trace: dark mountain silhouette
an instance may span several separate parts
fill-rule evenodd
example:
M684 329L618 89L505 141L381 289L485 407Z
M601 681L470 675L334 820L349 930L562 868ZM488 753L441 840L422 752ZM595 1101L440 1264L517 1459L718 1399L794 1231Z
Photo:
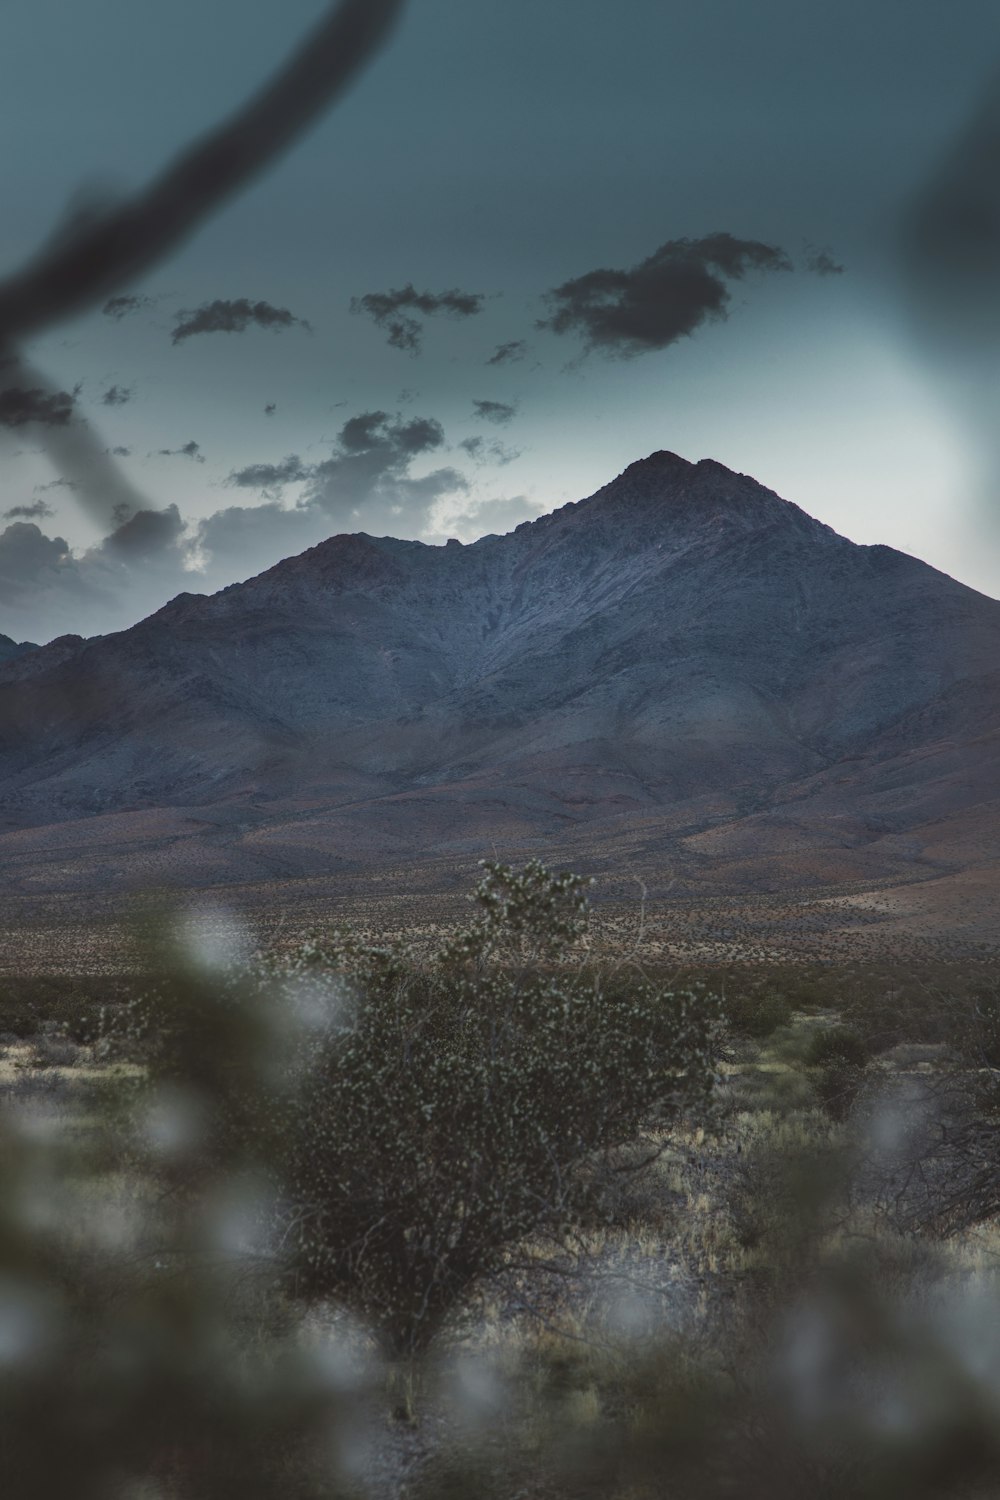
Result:
M130 630L89 641L70 636L0 665L0 841L8 890L265 880L490 854L490 847L561 851L609 864L624 857L700 880L845 882L931 879L989 865L1000 855L1000 605L893 548L857 546L744 475L662 452L635 464L596 494L502 536L440 547L367 535L339 536L213 597L182 595Z
M0 665L27 652L38 649L33 643L27 642L19 643L0 633Z

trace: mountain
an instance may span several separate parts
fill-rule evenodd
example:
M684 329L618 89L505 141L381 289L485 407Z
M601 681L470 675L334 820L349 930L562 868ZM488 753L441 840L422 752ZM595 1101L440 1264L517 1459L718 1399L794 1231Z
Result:
M837 888L859 881L926 880L988 866L1000 856L1000 605L891 547L855 545L743 474L662 451L633 465L594 495L500 536L439 547L367 535L338 536L214 596L182 595L130 630L89 641L70 636L0 664L0 878L13 891L292 879L482 855L497 847L566 852L609 867L626 855L647 870L679 869L687 881L804 881Z
M25 653L38 649L33 643L27 642L19 643L0 633L0 665Z

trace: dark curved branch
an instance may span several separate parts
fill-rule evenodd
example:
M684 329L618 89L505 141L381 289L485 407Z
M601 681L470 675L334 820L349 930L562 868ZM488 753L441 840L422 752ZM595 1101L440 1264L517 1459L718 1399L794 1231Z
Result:
M406 0L342 0L302 43L283 68L234 115L189 147L140 195L80 225L39 253L28 266L0 283L0 349L88 307L131 282L176 248L204 219L286 149L346 87L384 41L403 8Z

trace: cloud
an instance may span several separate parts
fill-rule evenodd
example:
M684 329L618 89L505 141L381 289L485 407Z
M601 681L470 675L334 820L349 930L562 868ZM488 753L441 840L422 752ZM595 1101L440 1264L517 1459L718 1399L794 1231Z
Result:
M203 304L195 310L182 310L176 314L176 325L171 339L175 345L192 336L213 333L241 333L251 326L275 329L297 326L311 331L309 323L295 316L286 308L276 307L264 301L251 302L244 298L233 300L219 299Z
M380 410L353 416L343 424L330 458L316 465L302 503L323 511L339 528L372 530L413 537L427 526L432 506L442 495L464 492L469 488L464 476L447 466L417 477L410 472L414 461L444 446L445 436L441 423L429 418L397 419Z
M126 404L131 400L134 393L132 387L124 387L114 384L105 391L101 397L102 404L109 406L120 406Z
M140 510L126 520L107 537L101 545L103 551L109 554L127 557L134 561L148 560L162 553L165 549L176 545L185 527L175 503L162 510Z
M76 491L78 487L75 482L65 477L60 477L43 484L34 485L35 492L45 492L55 489L64 488L72 491Z
M325 459L308 465L295 454L276 462L250 464L233 471L227 482L269 495L263 504L227 507L187 526L176 505L158 510L146 505L124 510L103 542L75 556L61 538L48 538L24 516L8 527L4 567L19 585L0 587L0 631L18 638L44 639L65 631L87 634L123 628L181 591L214 590L261 571L339 532L355 531L411 537L437 534L434 516L442 501L462 501L470 489L465 476L452 467L427 467L446 445L442 424L428 417L405 418L379 410L359 413L345 420ZM303 486L295 505L284 506L273 492L292 482ZM166 451L198 457L197 443Z
M216 588L235 579L243 579L265 570L285 557L295 555L329 536L331 528L323 515L311 507L284 507L274 499L259 505L230 507L217 511L196 525L190 551L203 565L203 586Z
M513 340L498 345L494 352L486 362L489 365L497 366L517 362L526 358L528 347L526 340Z
M726 319L731 294L726 282L742 279L749 271L791 271L791 261L779 247L718 232L696 239L679 239L665 242L649 257L630 269L598 269L563 283L545 295L552 314L535 325L559 335L576 332L584 338L585 350L623 359L667 347L693 332L706 321Z
M294 454L287 457L279 464L260 463L252 464L229 474L225 483L240 487L258 489L266 493L279 489L288 484L302 481L309 477L312 470L303 464L299 456Z
M63 391L52 391L37 387L29 388L15 386L0 390L0 426L16 428L30 424L36 424L47 427L68 425L74 413L76 394Z
M828 248L818 248L810 245L807 249L805 264L808 271L821 276L840 275L846 271L844 265L837 262Z
M495 440L488 440L480 436L472 436L461 441L458 445L478 465L489 463L505 466L521 456L521 451L510 448Z
M19 521L0 533L0 630L17 638L44 639L67 632L87 635L121 629L152 611L189 584L193 576L184 570L187 557L182 521L175 505L162 512L138 510L101 542L76 557L62 537L47 537L37 525Z
M61 537L48 538L33 522L19 520L10 525L0 534L0 577L8 589L23 590L33 587L47 571L60 568L70 556L69 544Z
M505 534L524 522L536 519L544 507L523 495L517 496L478 500L460 513L450 515L443 525L443 530L462 541L471 542L485 535Z
M128 446L119 445L111 448L110 452L115 456L122 457L127 457L131 455L131 450Z
M54 509L45 501L39 498L29 503L13 506L3 513L3 520L36 520L50 518L55 515Z
M145 295L122 294L110 297L104 304L102 308L103 314L117 321L127 316L154 305L154 299Z
M267 403L264 407L264 414L270 416L276 412L276 403Z
M476 315L481 311L485 298L483 294L472 294L453 289L439 293L419 292L409 282L405 287L385 292L370 293L351 300L351 313L366 313L380 327L387 331L389 345L415 355L420 351L423 327L415 313L427 317L441 312L452 317L465 318Z
M205 459L200 450L200 445L195 440L191 440L174 450L166 449L157 450L157 456L184 456L198 463L204 463Z
M186 544L188 560L198 561L204 586L216 587L270 567L282 557L297 553L338 532L357 531L413 537L433 531L432 514L443 497L468 493L468 480L453 467L438 467L420 475L413 469L446 445L442 424L426 416L405 419L377 410L355 414L343 423L327 458L308 465L294 453L277 462L256 462L232 471L226 482L237 487L258 490L268 498L264 504L227 507L198 522ZM285 485L303 485L295 505L284 506L279 498Z
M499 425L507 425L512 421L517 411L517 405L493 400L486 399L472 401L477 418Z

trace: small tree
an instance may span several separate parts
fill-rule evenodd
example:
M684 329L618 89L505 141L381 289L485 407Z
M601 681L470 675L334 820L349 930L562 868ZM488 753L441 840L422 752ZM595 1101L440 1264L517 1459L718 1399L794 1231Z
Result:
M539 1231L563 1236L586 1184L583 1168L634 1140L645 1124L664 1121L705 1094L712 1083L717 1007L705 994L668 992L646 981L609 986L579 951L587 915L586 882L572 875L555 875L535 860L520 871L490 863L473 897L478 915L429 961L421 964L403 947L373 948L338 938L301 956L298 975L338 975L351 1004L351 1022L334 1022L313 1041L285 1121L279 1186L285 1205L284 1241L299 1295L334 1298L360 1312L393 1358L422 1354L472 1286L501 1267L513 1246Z

